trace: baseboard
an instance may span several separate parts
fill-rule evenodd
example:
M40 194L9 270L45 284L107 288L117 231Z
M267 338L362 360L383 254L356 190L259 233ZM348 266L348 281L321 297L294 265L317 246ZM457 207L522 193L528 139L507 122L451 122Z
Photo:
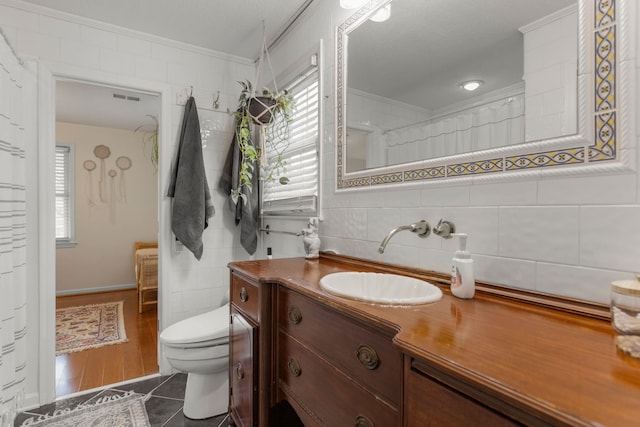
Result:
M129 289L136 289L138 286L134 283L131 284L113 285L108 286L91 288L77 289L56 291L56 296L63 296L95 293L113 291Z
M33 393L26 393L24 397L23 403L23 407L17 409L17 413L22 412L37 408L42 405L39 401L39 394L35 392Z

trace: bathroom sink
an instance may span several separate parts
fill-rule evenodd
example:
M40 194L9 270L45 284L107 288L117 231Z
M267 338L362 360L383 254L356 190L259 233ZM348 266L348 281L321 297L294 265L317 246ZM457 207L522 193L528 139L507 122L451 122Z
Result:
M411 305L435 302L442 298L442 292L437 286L422 280L393 274L361 272L341 272L326 275L320 279L320 287L330 294L356 300L389 305Z

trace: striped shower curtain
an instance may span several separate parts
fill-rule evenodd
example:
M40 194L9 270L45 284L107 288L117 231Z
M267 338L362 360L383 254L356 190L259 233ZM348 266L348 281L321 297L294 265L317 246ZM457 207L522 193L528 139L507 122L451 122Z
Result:
M21 407L24 394L26 378L26 263L25 161L24 96L22 85L24 69L10 48L3 35L0 32L0 418L2 427L13 425L13 419L17 408Z

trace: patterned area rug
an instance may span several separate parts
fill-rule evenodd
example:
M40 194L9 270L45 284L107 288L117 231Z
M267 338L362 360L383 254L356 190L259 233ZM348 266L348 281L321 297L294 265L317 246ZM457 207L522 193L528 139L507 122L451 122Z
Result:
M131 392L122 395L105 396L90 404L82 404L75 408L55 411L52 415L42 415L25 420L21 426L46 427L75 427L79 426L86 427L151 427L144 403L145 395Z
M124 301L119 302L98 304L57 309L56 314L56 355L80 351L112 344L127 342L126 332L124 326L123 307Z

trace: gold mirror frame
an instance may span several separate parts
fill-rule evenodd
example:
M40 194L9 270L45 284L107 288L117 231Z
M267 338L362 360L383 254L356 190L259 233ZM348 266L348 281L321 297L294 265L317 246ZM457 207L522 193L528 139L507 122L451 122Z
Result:
M335 83L336 103L336 191L418 184L460 184L481 181L552 176L626 172L635 170L635 93L635 51L633 47L635 13L633 0L578 0L578 134L524 143L519 145L485 150L464 154L346 173L346 165L347 55L349 34L391 0L372 0L336 27L336 74Z

